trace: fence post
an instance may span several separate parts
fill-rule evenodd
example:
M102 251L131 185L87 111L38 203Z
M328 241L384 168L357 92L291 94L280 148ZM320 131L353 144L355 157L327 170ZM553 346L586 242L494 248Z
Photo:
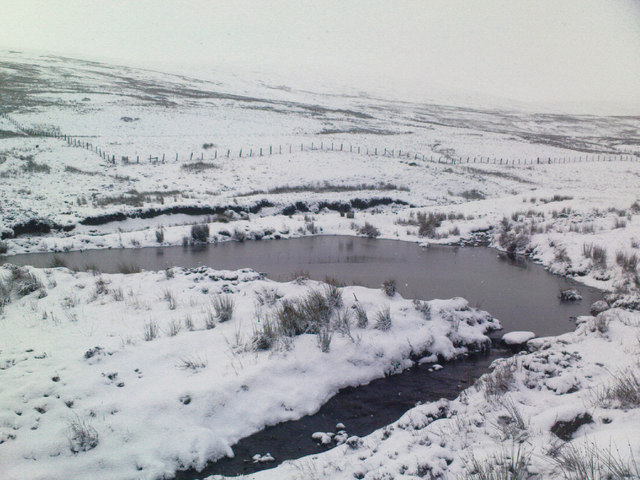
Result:
M262 146L261 148L260 146L260 154L259 154L261 158L263 155Z
M243 157L242 156L242 149L240 149L239 154L239 158Z
M227 152L226 157L229 158L230 156L230 149L228 149Z
M272 155L272 147L270 144L269 151L269 155Z

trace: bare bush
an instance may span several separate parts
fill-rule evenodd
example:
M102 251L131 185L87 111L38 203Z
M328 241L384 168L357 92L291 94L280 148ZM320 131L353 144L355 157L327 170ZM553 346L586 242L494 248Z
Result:
M376 314L376 319L375 328L382 331L387 331L391 328L392 324L391 314L390 311L390 307L386 306L381 308Z
M501 451L492 455L485 459L479 459L472 455L467 463L467 473L466 480L529 480L531 477L528 471L528 467L531 459L531 451L522 445L513 443L509 452L504 446Z
M158 325L156 321L148 321L144 326L144 330L143 332L145 341L151 341L158 337L159 330Z
M507 360L497 363L492 372L484 375L480 378L479 382L484 388L484 395L487 400L494 400L501 397L505 393L515 384L515 372L517 369L517 364L515 360Z
M198 224L191 227L191 237L194 241L203 243L208 241L210 232L208 224Z
M640 407L640 375L633 369L630 368L613 374L609 384L599 390L596 394L596 403L600 406L606 408L636 408Z
M139 265L132 263L120 263L117 267L118 272L122 274L131 274L140 273L141 269Z
M255 351L263 351L270 350L274 345L279 337L278 328L271 320L263 320L255 330L251 342L251 348Z
M44 287L38 278L25 267L20 267L13 265L9 265L11 275L8 282L8 286L9 290L15 289L15 290L20 296L24 296L39 290L44 290Z
M639 258L635 253L631 254L626 254L622 251L618 251L616 254L616 263L621 266L624 271L630 273L635 273L637 269Z
M168 336L172 337L177 335L180 331L182 327L181 323L180 322L176 320L172 320L168 325L167 332Z
M96 447L99 442L99 436L97 431L87 420L77 417L69 421L68 426L68 437L70 450L74 453L86 452Z
M177 302L174 293L168 289L163 290L163 298L168 304L170 310L175 310L177 306Z
M8 246L6 242L0 240L0 255L5 254L6 254L8 250Z
M389 297L393 297L396 293L396 283L395 279L388 279L382 283L382 288L385 294Z
M193 331L194 329L194 325L192 317L189 315L187 315L183 320L184 327L189 331Z
M333 284L327 284L325 287L325 291L324 293L328 303L332 308L339 308L343 306L342 292L340 288Z
M360 328L365 328L368 324L368 317L366 311L362 305L358 301L352 306L356 314L357 326Z
M625 458L618 450L614 452L611 447L603 448L594 443L587 442L581 446L577 446L572 443L566 443L552 460L556 468L565 480L630 480L640 478L640 468L631 450L629 456Z
M192 356L188 357L183 357L176 363L176 367L182 369L189 369L195 371L204 368L208 365L208 360L204 359L199 356Z
M213 306L217 320L222 323L227 321L231 319L233 314L234 306L234 302L231 296L225 295L216 295L212 301Z
M165 235L163 227L160 227L155 230L155 234L156 242L159 243L163 243L165 239Z
M205 327L207 329L212 329L216 327L216 316L213 310L211 309L207 309L205 313L205 319L204 317Z
M330 350L330 346L332 338L332 333L328 326L324 326L318 330L317 334L317 338L318 344L320 348L323 353L328 353Z
M274 289L263 288L260 290L255 292L256 300L259 305L266 305L271 306L275 305L282 296L278 291Z
M606 250L602 247L592 244L583 244L583 255L585 258L589 258L593 260L593 266L599 268L605 269L607 265L607 261Z
M375 238L379 236L380 232L377 227L376 227L368 222L364 222L366 223L362 226L358 228L358 232L360 235L364 235L369 238Z
M240 242L244 242L246 238L246 233L242 230L235 228L232 236L233 240Z
M182 169L191 172L199 172L212 169L219 169L220 166L212 163L208 163L200 161L196 162L186 163L181 166Z

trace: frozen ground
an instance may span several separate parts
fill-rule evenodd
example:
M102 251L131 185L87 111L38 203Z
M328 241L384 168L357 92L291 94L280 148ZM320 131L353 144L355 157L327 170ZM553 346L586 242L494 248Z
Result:
M1 250L15 253L280 238L319 234L369 235L426 243L483 243L537 260L552 271L613 292L598 309L616 308L582 322L576 331L556 339L533 340L532 351L495 367L496 372L453 402L418 407L393 426L321 456L287 464L256 478L431 478L441 469L456 476L472 463L463 451L497 465L499 455L520 451L530 454L529 471L545 478L566 478L552 466L552 424L587 412L593 422L574 432L564 450L613 446L612 455L639 455L637 403L620 405L597 394L638 361L638 314L618 308L638 308L640 237L640 117L575 116L480 110L386 101L365 96L323 95L226 76L198 79L56 57L1 52L0 59L0 216ZM464 309L464 300L433 302L430 321L412 303L371 290L346 287L342 295L348 309L355 293L370 317L367 327L357 327L354 312L347 334L340 308L331 308L332 341L326 354L327 330L270 341L269 322L282 302L260 289L276 289L287 298L298 298L317 284L273 284L251 272L175 271L96 276L58 269L34 272L44 286L28 293L29 275L5 267L0 346L1 379L0 462L4 478L81 478L97 468L103 478L152 478L227 453L230 444L268 424L312 412L342 386L357 384L409 365L412 353L427 349L447 357L462 352L469 341L476 348L488 323L467 326L470 317L486 319L485 315ZM424 161L416 153L435 158L567 159L622 156L630 161L521 165L441 164ZM24 135L33 127L69 135L116 156L116 164L58 139ZM206 319L216 320L211 298L222 291L234 297L236 307L232 319L207 330ZM387 332L372 327L380 306L390 303L393 325ZM204 237L192 234L192 223L209 226ZM258 343L271 349L255 351L255 332L263 332ZM194 427L176 430L177 419ZM246 421L221 421L232 414ZM280 399L278 392L295 392Z

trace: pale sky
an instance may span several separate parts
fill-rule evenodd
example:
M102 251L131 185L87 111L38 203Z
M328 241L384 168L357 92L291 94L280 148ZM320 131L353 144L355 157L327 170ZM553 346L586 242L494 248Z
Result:
M487 104L497 97L524 103L569 110L602 111L604 105L612 113L640 114L640 0L451 0L417 1L383 0L248 1L74 0L0 0L0 48L29 49L89 59L106 60L174 71L181 66L190 71L212 69L233 72L262 72L299 87L319 85L343 86L393 98L413 100L445 100L448 96L483 98Z

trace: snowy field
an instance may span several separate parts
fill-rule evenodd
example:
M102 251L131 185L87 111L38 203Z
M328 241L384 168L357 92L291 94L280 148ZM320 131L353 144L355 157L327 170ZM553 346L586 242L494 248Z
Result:
M518 468L522 479L582 479L579 459L590 459L604 469L616 466L634 473L610 478L637 478L640 459L640 341L640 119L492 111L386 101L361 95L342 96L306 92L225 75L195 78L54 57L0 51L0 235L0 254L263 240L325 234L356 235L429 243L482 244L531 258L554 272L608 291L606 301L562 337L529 340L529 351L498 362L491 372L454 401L420 405L388 427L323 454L290 462L253 476L257 479L359 478L374 479L413 478L485 479L482 468ZM233 443L267 426L313 413L342 387L361 384L422 362L443 361L487 346L486 333L500 325L490 314L470 309L463 298L417 303L362 287L337 288L303 279L277 284L252 271L222 272L205 268L138 273L135 265L122 265L122 274L78 273L61 268L21 269L4 265L0 271L0 477L9 479L94 478L168 479L179 468L201 468L206 461L230 454ZM425 159L495 158L512 160L621 158L625 161L513 165L434 163ZM57 138L26 135L33 128L72 136L116 157L116 163Z

